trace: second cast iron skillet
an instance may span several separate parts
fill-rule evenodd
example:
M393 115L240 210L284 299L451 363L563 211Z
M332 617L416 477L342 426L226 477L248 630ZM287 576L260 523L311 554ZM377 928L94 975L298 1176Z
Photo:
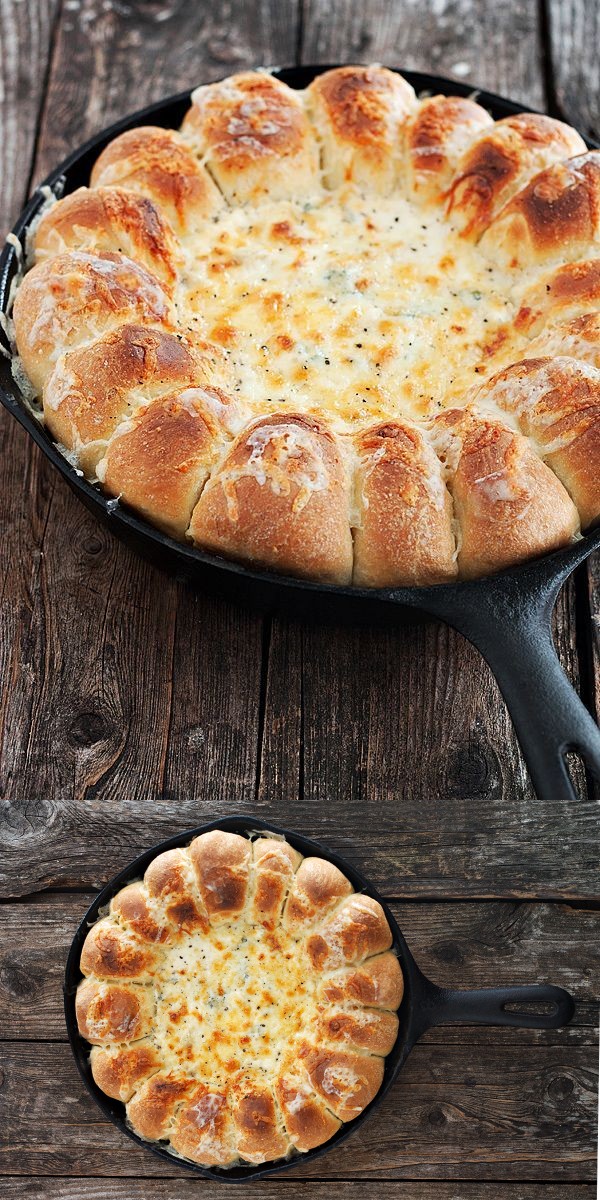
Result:
M587 768L600 778L600 731L566 677L557 658L551 634L551 615L558 592L570 574L600 545L600 529L594 530L573 546L483 580L420 588L365 589L314 584L251 569L178 543L105 496L74 471L25 404L5 358L0 355L0 400L26 430L80 499L109 529L156 565L223 595L257 605L264 611L283 611L320 620L401 623L432 616L443 620L466 636L480 651L493 670L510 711L534 786L539 795L569 804L577 798L566 767L565 753L572 749L581 755ZM100 133L56 167L44 183L53 188L64 186L66 193L88 183L92 164L106 144L122 130L149 123L178 128L190 103L189 91L140 110ZM472 87L440 77L408 71L402 72L418 92L472 95ZM14 246L7 244L0 258L0 311L6 311L11 282L19 266ZM275 69L274 73L291 87L303 88L328 66ZM486 91L477 91L478 101L498 119L524 110L520 106ZM23 245L28 228L45 200L38 188L12 231Z
M510 1026L523 1028L554 1029L568 1024L574 1013L574 1000L564 989L546 984L473 990L457 990L442 988L430 981L419 969L388 906L364 876L346 861L319 844L256 817L246 815L223 818L177 835L153 847L135 860L102 889L85 915L74 938L66 965L64 990L66 1023L70 1042L81 1076L87 1088L105 1114L122 1132L172 1165L177 1162L204 1176L224 1182L237 1182L264 1177L296 1165L302 1165L333 1148L360 1126L365 1118L380 1106L414 1045L427 1030L435 1026L452 1024ZM399 1030L395 1045L385 1061L384 1080L374 1100L354 1121L344 1125L327 1143L299 1156L266 1164L241 1166L230 1169L204 1168L174 1156L160 1144L146 1142L127 1125L124 1105L106 1096L94 1082L89 1063L90 1046L79 1034L75 1012L76 989L81 979L80 960L83 943L90 927L114 895L127 884L140 879L149 863L160 853L177 846L187 846L194 837L213 829L222 829L246 836L265 831L282 835L304 856L320 856L334 863L350 880L355 890L372 897L382 905L393 936L393 950L399 960L404 978L404 993L399 1012Z

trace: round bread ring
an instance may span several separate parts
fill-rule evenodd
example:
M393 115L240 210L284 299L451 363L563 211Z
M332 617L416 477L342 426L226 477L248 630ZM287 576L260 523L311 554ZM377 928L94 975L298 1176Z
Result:
M182 129L207 167L229 203L255 202L266 195L272 199L301 196L318 190L319 182L317 147L300 98L296 92L266 73L247 72L196 89L192 95L192 105L183 122Z
M472 387L446 394L452 371L433 373L430 397L420 391L424 367L407 352L407 394L430 400L430 412L404 419L384 378L372 389L356 378L356 410L344 417L345 392L328 425L320 410L305 412L302 388L295 412L275 369L269 376L269 408L255 395L252 360L236 359L235 329L211 307L220 274L240 267L225 223L217 262L202 259L202 239L215 221L238 221L227 205L282 203L283 216L298 202L303 213L334 201L323 189L318 152L321 148L327 186L342 185L341 205L358 190L361 202L398 191L400 204L422 204L435 231L447 219L502 267L528 271L525 290L512 282L519 307L513 319L503 300L496 305L505 322L473 342L482 354L472 373L486 376L512 360L531 356L525 341L600 308L600 258L584 258L598 242L600 218L600 159L567 124L524 112L494 123L481 106L459 96L417 98L406 79L379 66L352 66L322 73L302 94L263 72L246 72L196 90L181 134L151 126L121 134L101 154L86 187L58 202L41 217L34 245L38 261L17 290L13 322L23 369L43 401L45 419L59 446L83 472L171 536L217 554L323 583L366 586L428 585L490 573L571 541L580 527L551 467L580 501L583 524L597 519L594 489L596 438L580 422L568 465L532 432L528 446L500 422L473 427L472 416L431 418L443 403L472 403ZM487 439L484 458L503 444L520 480L519 530L491 526L518 513L511 499L485 497L480 478L467 469ZM284 255L295 232L284 218L272 224L268 253ZM396 220L379 200L389 225L368 224L383 246ZM456 267L456 232L438 269L450 272ZM596 354L587 333L567 356ZM498 468L508 493L518 485L505 463ZM490 293L493 306L507 284L504 270ZM350 291L369 290L367 276L345 281ZM210 328L219 347L187 336L196 327L204 337ZM274 915L282 880L270 879ZM385 410L388 403L393 416L372 422L366 414ZM297 352L321 361L323 353L300 347ZM299 247L292 262L298 269L306 247ZM553 257L558 261L551 273L540 271ZM282 290L269 299L286 307ZM305 363L289 380L304 380ZM392 320L377 327L387 339ZM345 338L345 318L334 328Z
M455 514L459 524L459 570L462 578L477 578L500 568L558 548L577 536L580 526L577 510L562 484L537 455L527 439L496 420L484 418L466 409L445 411L434 423L431 436L437 441L439 454L449 467L449 486L453 494Z
M435 452L416 425L398 421L370 427L355 439L359 463L355 479L358 514L354 535L354 565L353 582L360 586L412 586L416 580L429 584L447 582L457 576L456 550L451 497L446 487L440 462Z
M27 273L16 294L13 313L18 349L25 370L37 393L41 394L58 354L82 346L128 322L157 326L172 331L175 316L171 300L154 276L123 255L104 253L94 255L79 251L72 251L40 263Z
M480 394L483 400L494 404L517 418L521 431L533 440L540 455L562 482L577 506L583 529L590 527L600 516L600 476L595 466L600 456L600 369L567 357L526 359L511 365L487 383Z
M352 541L350 528L349 491L344 461L337 440L322 422L301 414L282 413L254 421L237 441L204 490L193 513L188 534L200 548L255 562L263 566L289 570L295 574L334 583L349 583L352 571Z
M508 200L527 183L530 178L546 167L586 150L585 142L573 128L553 118L540 114L520 113L495 122L493 128L485 131L468 148L459 164L447 192L447 212L465 235L477 239Z
M521 269L558 260L576 260L591 245L600 241L600 152L592 151L566 161L555 163L538 174L502 209L483 235L480 248L494 261L503 263L512 269Z
M224 198L205 169L197 160L185 139L177 131L150 126L144 126L124 132L109 143L97 159L91 173L90 187L116 187L125 188L150 198L166 216L177 235L184 236L198 228L206 220L217 214L224 206Z
M227 380L227 361L219 347L205 343L194 343L163 330L136 325L123 324L89 346L61 355L46 382L43 393L43 405L46 424L56 439L76 452L80 467L88 474L94 474L112 436L120 425L150 400L173 392L174 388L210 387L218 380Z
M156 276L166 290L172 293L181 257L179 247L171 229L152 200L121 188L107 187L92 189L82 187L58 201L44 214L36 231L35 242L35 262L41 262L73 250L81 250L96 254L100 252L121 252Z
M347 182L354 182L384 194L391 192L397 179L404 123L417 104L414 88L398 74L379 66L349 66L330 70L318 75L306 90L306 105L321 149L324 185L332 190Z
M371 1102L382 1082L385 1059L396 1042L403 983L399 962L390 949L393 936L380 903L355 891L346 876L324 858L303 857L282 838L260 833L249 838L217 829L194 838L189 847L166 851L149 863L143 879L126 885L112 897L109 913L89 929L81 954L82 979L75 999L79 1033L92 1042L92 1075L102 1091L126 1103L129 1126L144 1139L167 1141L173 1152L206 1167L273 1161L320 1145ZM245 1061L243 1047L251 1043L260 1011L264 1037ZM189 980L196 970L201 991L189 993ZM211 1025L207 1023L215 997L221 997ZM246 1010L251 995L257 1008ZM246 947L258 943L254 957ZM273 976L268 954L277 965ZM326 954L316 952L322 941Z
M423 98L405 126L406 149L406 171L410 189L420 201L440 201L444 192L449 186L460 159L477 135L493 126L493 119L482 106L467 98L456 96L437 95Z

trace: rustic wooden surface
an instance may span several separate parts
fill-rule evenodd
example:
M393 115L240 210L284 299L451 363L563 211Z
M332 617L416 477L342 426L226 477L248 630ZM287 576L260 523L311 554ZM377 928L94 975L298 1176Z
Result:
M570 988L578 1003L572 1027L551 1033L470 1028L433 1031L417 1046L384 1106L341 1150L252 1191L268 1200L302 1191L308 1200L324 1200L334 1179L341 1200L358 1196L440 1200L591 1200L594 1174L595 1030L600 989L597 851L598 807L578 770L579 801L571 809L534 796L496 683L477 653L459 636L436 624L385 631L313 627L216 601L154 571L97 528L16 426L1 415L0 512L4 535L0 629L1 722L0 1103L2 1194L20 1199L185 1200L193 1189L211 1197L219 1190L141 1151L109 1126L84 1092L66 1046L61 1009L61 976L70 939L95 887L153 841L224 812L256 812L321 839L362 867L396 905L398 919L423 968L442 984L469 987L548 980ZM0 0L1 226L7 228L33 185L72 147L131 108L251 64L374 60L453 75L564 117L597 137L600 83L599 16L595 0L392 0L248 0L241 4L186 0ZM562 661L592 710L600 712L600 575L597 562L568 586L556 607L556 637Z

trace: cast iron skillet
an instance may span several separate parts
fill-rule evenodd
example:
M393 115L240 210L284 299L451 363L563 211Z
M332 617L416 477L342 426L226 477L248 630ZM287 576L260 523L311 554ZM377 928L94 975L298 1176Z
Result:
M556 655L550 629L551 615L559 590L573 570L600 546L600 529L596 529L573 546L485 580L419 588L366 589L315 584L250 569L177 543L111 500L77 474L53 445L51 438L30 411L12 377L8 361L0 355L0 400L24 427L88 509L114 533L156 565L221 594L248 602L268 611L287 610L303 617L315 616L320 620L403 623L430 616L442 619L465 635L483 654L495 674L511 714L534 786L539 795L568 803L577 799L563 757L570 748L581 754L587 767L600 778L600 731L565 676ZM143 109L109 127L71 155L47 177L45 185L70 191L89 182L90 169L103 147L120 132L137 125L150 123L177 128L189 106L189 90ZM402 72L418 92L472 95L470 86L419 72ZM0 311L6 310L10 285L18 266L16 251L7 243L0 258ZM327 66L276 69L273 73L293 87L303 88ZM521 111L523 107L486 91L478 91L478 99L497 119ZM38 188L12 231L23 242L27 228L45 199Z
M404 994L399 1012L400 1024L397 1040L385 1063L384 1079L375 1099L354 1121L342 1127L328 1142L298 1157L266 1164L241 1166L230 1169L204 1168L176 1157L175 1161L204 1176L226 1182L236 1182L264 1177L321 1155L347 1137L382 1101L416 1042L431 1027L450 1024L510 1026L523 1028L552 1029L569 1024L574 1012L574 1000L564 989L550 985L464 990L442 989L425 977L417 965L388 906L361 873L343 859L318 843L248 815L223 818L177 835L155 846L136 859L103 888L83 918L72 944L66 966L64 990L66 1025L71 1046L84 1083L107 1117L129 1137L173 1165L174 1156L158 1144L146 1142L127 1126L123 1104L106 1096L94 1083L89 1062L90 1044L79 1034L75 1012L76 989L82 977L79 965L83 943L91 925L97 920L100 911L123 886L141 878L147 866L158 854L177 846L186 846L197 835L218 828L246 836L261 830L282 835L303 855L320 855L335 864L348 878L355 889L378 900L383 908L393 936L393 950L399 959L404 978ZM539 1012L540 1008L550 1008L550 1012Z

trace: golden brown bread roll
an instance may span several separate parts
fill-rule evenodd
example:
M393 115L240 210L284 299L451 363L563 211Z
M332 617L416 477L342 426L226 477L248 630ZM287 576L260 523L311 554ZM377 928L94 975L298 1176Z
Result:
M492 118L482 106L469 99L458 96L437 95L423 98L406 123L406 168L409 185L415 192L419 200L440 200L456 169L458 161L480 131L489 129L493 124Z
M119 426L152 399L172 394L174 389L211 388L214 379L227 379L227 361L219 347L202 342L194 342L165 331L137 325L124 324L90 345L60 356L44 386L43 405L46 424L58 441L74 450L81 468L88 474L93 474L106 452L108 442ZM221 394L213 389L211 395L218 400ZM215 407L209 395L210 408Z
M297 1056L289 1057L279 1075L276 1085L276 1095L291 1145L299 1153L305 1152L329 1140L341 1128L342 1122L331 1110L331 1106L326 1104L317 1094L309 1078L305 1062Z
M457 573L455 538L452 525L452 502L443 477L441 465L434 451L417 426L402 422L387 422L382 425L370 427L355 440L359 463L355 479L357 516L354 534L354 583L361 586L404 586L440 583L453 579Z
M100 1089L110 1097L126 1103L143 1082L158 1071L161 1065L161 1058L149 1038L131 1045L120 1043L116 1045L91 1046L90 1063L94 1080Z
M243 558L260 566L334 583L349 583L352 570L352 546L347 475L338 442L323 423L298 414L280 414L253 423L239 439L204 490L193 513L189 529L193 541L202 548L234 558Z
M398 1037L398 1010L403 994L402 968L391 949L392 934L380 903L354 891L347 877L326 859L302 856L282 837L261 832L246 837L217 829L194 838L189 847L166 851L151 861L142 879L126 885L111 900L109 913L90 928L81 955L82 978L75 1001L79 1033L91 1043L91 1071L100 1089L125 1103L128 1124L141 1137L167 1145L175 1154L205 1166L271 1162L305 1151L330 1139L345 1122L354 1120L375 1095L383 1080L384 1062Z
M515 321L516 326L531 336L540 333L546 324L551 325L558 320L562 322L600 308L600 258L582 260L559 267L553 271L545 273L525 291Z
M466 235L478 237L504 205L533 175L554 163L586 151L584 140L571 127L553 118L538 114L520 113L495 122L493 128L485 131L470 146L459 163L448 190L447 206L450 217Z
M575 503L584 529L595 523L600 515L600 476L595 466L600 450L600 369L567 356L526 359L511 365L485 385L480 394L482 403L492 403L516 417L522 432L533 440L540 455L562 482Z
M553 326L549 327L527 346L527 355L532 358L565 356L586 362L600 369L600 312L590 312Z
M189 853L197 877L199 889L211 922L230 919L242 911L246 903L250 868L252 860L251 845L246 839L238 835L217 830L200 836L192 842Z
M459 527L459 570L462 578L477 578L533 556L553 550L572 541L579 532L579 520L576 508L561 483L537 455L526 438L496 420L479 417L469 410L450 410L437 419L432 435L438 443L438 451L447 464L456 517Z
M118 136L109 143L94 164L91 175L91 186L124 188L150 198L165 216L178 235L185 235L202 225L205 220L214 216L224 205L223 197L206 170L198 161L183 137L175 131L157 127L147 126L130 130Z
M324 184L331 190L351 181L384 194L391 192L396 179L401 146L402 126L417 104L413 88L400 75L379 66L347 66L333 69L317 76L309 86L306 93L307 108L314 126L321 151Z
M36 230L35 245L35 261L39 262L62 255L70 250L80 250L95 254L101 252L122 253L145 268L158 278L165 289L171 291L175 284L180 253L176 239L157 206L149 199L119 188L98 188L94 190L82 187L60 200L44 214Z
M91 1043L136 1042L150 1032L154 1015L153 997L148 988L107 984L97 981L87 980L78 989L76 1001L76 1016L80 1033Z
M564 162L555 163L538 174L503 208L487 229L481 241L481 248L494 262L502 262L512 269L546 264L556 260L563 262L577 259L600 239L600 152L589 152Z
M192 96L192 105L181 127L205 163L225 196L232 203L255 201L265 196L276 198L309 194L319 187L317 147L300 99L296 93L266 73L248 72L196 89Z
M213 416L215 397L202 388L190 388L154 401L134 414L130 420L117 429L96 469L98 477L110 494L116 495L141 515L172 536L182 538L188 528L193 509L218 455L224 436L223 429ZM231 401L222 393L217 398L219 405L226 408Z
M365 1006L395 1011L400 1005L403 994L403 977L399 963L392 951L374 956L359 966L335 971L324 978L320 991L324 999L333 1003L347 1001Z
M41 393L58 355L90 342L128 322L158 326L169 331L173 329L174 312L171 300L154 276L125 256L109 253L90 254L74 251L39 263L27 274L17 292L14 307L14 321L19 352L25 369L36 391Z

